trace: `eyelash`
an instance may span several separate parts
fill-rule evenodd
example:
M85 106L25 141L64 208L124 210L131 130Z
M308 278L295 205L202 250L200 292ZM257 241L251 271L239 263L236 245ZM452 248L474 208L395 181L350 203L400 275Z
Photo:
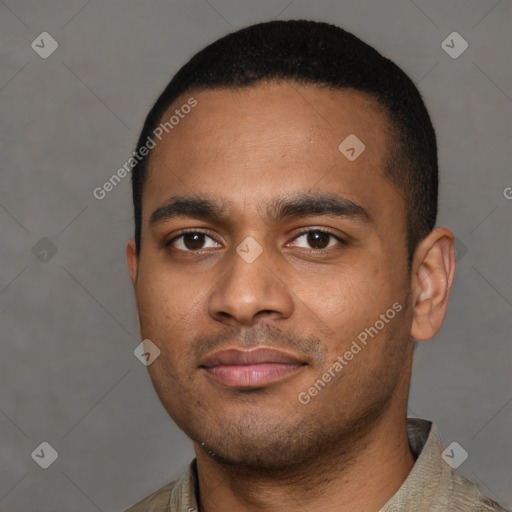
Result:
M181 231L175 236L171 239L165 243L165 246L170 248L174 250L189 253L198 253L205 249L191 250L186 250L173 248L172 245L175 241L187 234L200 234L204 235L218 243L217 241L212 238L209 234L203 231L192 228ZM316 233L316 232L328 235L333 238L337 240L341 245L346 245L347 241L327 230L316 228L311 228L301 232L296 235L293 239L294 240L310 233ZM325 252L331 247L327 247L323 249L309 249L309 251L314 252Z

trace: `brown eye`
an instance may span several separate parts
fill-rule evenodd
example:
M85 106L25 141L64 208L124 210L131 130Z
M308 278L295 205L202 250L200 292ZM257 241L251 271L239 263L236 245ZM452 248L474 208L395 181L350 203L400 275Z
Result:
M197 231L193 231L187 232L173 238L167 245L171 246L173 249L180 250L187 252L191 252L214 247L221 247L212 238L204 233ZM210 241L217 245L204 245L209 241Z
M317 250L320 250L328 248L337 243L339 244L343 244L343 240L329 232L321 230L315 229L317 230L309 230L297 236L294 240L294 245L298 240L302 239L304 240L303 245L298 244L296 245L302 248Z
M184 235L183 236L183 242L186 248L190 250L196 250L201 249L204 244L205 240L205 235L201 233L189 233Z
M316 231L312 231L307 234L307 241L313 248L318 249L322 249L328 246L331 236L330 234L324 232Z

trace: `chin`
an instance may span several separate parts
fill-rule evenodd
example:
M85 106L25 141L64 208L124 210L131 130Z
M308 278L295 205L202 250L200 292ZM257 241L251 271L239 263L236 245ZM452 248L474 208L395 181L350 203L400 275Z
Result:
M232 466L253 471L268 472L274 472L278 470L283 469L302 464L313 455L301 449L299 450L290 451L290 446L285 446L281 443L276 446L271 446L267 443L259 443L255 441L250 445L245 442L241 444L231 442L230 447L218 445L216 450L214 447L216 443L208 444L203 441L197 441L198 445L207 455L220 464L227 466Z
M199 422L195 422L180 426L184 431L197 445L201 450L214 460L224 465L235 466L253 471L274 471L302 464L309 459L317 457L319 453L329 447L331 439L319 435L311 421L299 420L291 415L285 415L269 418L255 412L251 415L245 415L237 421L226 419L219 421L204 418Z

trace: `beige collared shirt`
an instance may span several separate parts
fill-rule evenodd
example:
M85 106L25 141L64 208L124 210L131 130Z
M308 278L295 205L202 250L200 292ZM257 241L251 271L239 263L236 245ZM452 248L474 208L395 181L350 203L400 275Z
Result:
M409 418L407 423L409 443L416 460L412 470L400 488L383 507L380 512L506 512L500 505L481 494L475 485L452 469L442 457L443 447L435 424L425 420ZM179 480L168 484L140 501L125 512L198 512L197 497L197 475L196 460L194 459Z

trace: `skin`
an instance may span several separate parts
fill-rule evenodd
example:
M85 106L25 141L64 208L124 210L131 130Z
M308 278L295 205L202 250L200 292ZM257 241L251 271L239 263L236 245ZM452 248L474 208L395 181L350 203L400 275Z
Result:
M417 246L410 274L407 269L405 201L401 192L384 175L384 160L392 140L386 116L372 99L359 91L334 91L289 83L269 83L238 90L191 91L175 102L169 113L193 96L199 103L154 149L144 190L141 253L137 256L133 239L127 246L127 262L135 293L142 339L150 338L162 353L147 369L163 406L193 442L198 466L201 511L234 510L242 511L353 510L378 511L400 487L415 463L407 442L406 417L414 338L422 342L434 336L443 323L455 272L454 236L447 228L436 228ZM214 382L200 367L201 359L217 350L232 347L268 346L293 354L304 363L299 372L260 388L237 389ZM370 220L348 216L304 215L277 220L267 217L266 207L276 199L309 193L344 197L367 210ZM306 406L298 401L298 394L309 389L348 349L359 333L371 326L397 301L403 309L379 331ZM150 223L152 213L176 195L213 198L224 207L224 218L213 220L181 216ZM337 146L351 133L365 143L365 151L354 161L347 160ZM235 251L248 236L257 241L263 252L250 264ZM175 238L187 228L205 233L205 239ZM306 231L327 230L334 236L315 242Z

